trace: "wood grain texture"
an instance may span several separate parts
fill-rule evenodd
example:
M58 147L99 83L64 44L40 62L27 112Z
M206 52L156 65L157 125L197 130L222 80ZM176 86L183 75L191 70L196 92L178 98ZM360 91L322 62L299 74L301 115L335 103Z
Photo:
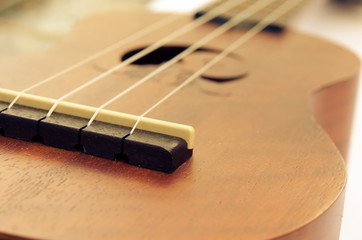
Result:
M358 78L343 81L323 88L315 92L309 99L309 107L315 118L331 138L347 163L348 157L349 138L352 126L353 114L355 100L358 87ZM343 213L345 193L343 192L331 208L330 208L317 219L300 229L277 239L283 240L293 239L339 239L339 235Z
M191 125L197 129L194 156L176 171L169 175L72 152L65 151L27 142L0 137L0 232L9 236L50 239L267 239L283 236L287 239L321 239L335 222L328 212L343 190L346 180L346 167L342 156L329 136L312 116L308 103L309 96L319 89L346 80L355 79L360 64L353 54L325 41L289 30L280 35L262 33L250 41L217 67L223 75L223 64L236 61L247 73L246 77L221 84L199 78L150 114L150 117ZM64 42L56 48L29 56L0 60L0 81L2 87L20 90L47 76L162 17L144 12L118 13L95 16L79 24ZM181 81L200 65L200 61L213 57L216 53L209 52L201 56L195 53L135 91L111 105L109 109L138 114ZM120 56L128 51L148 45L168 33L169 28L165 28L130 44L32 92L45 96L56 98L105 69L119 62ZM156 67L132 65L119 71L103 81L66 100L97 106ZM214 28L214 25L206 25L174 41L173 45L188 45ZM208 48L220 50L242 34L241 30L234 30L208 44ZM323 228L315 228L320 216L327 218ZM187 24L190 19L186 17L171 29Z

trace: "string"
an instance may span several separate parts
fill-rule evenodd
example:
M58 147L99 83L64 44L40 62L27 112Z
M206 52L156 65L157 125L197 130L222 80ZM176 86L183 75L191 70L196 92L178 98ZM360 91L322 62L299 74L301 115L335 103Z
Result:
M275 21L289 10L294 7L303 0L286 0L286 1L265 17L258 23L243 35L240 38L230 45L209 62L188 78L176 88L139 116L136 122L130 132L130 135L132 135L139 123L143 117L169 98L181 89L187 85L199 76L204 72L213 66L230 53L241 46L265 28L271 23Z
M84 59L58 72L35 84L19 92L17 95L9 105L8 108L9 110L23 94L52 80L73 70L109 52L113 51L118 48L125 44L133 41L166 25L176 20L182 16L172 15L165 18L153 24L146 28L141 31L136 32L135 34L131 35L126 38L119 41Z
M151 45L129 58L106 71L101 74L78 87L69 92L56 100L55 102L48 112L45 118L50 117L51 115L59 104L62 101L66 98L75 93L100 80L114 72L124 67L150 53L154 51L168 42L178 37L199 26L209 21L219 15L223 13L228 11L242 2L247 0L231 0L220 5L209 12L198 18L194 21L187 25L172 33L166 37L158 41Z
M185 57L195 51L200 47L215 38L221 35L233 27L240 23L260 10L268 5L275 0L260 0L255 3L238 14L204 37L168 61L164 64L157 68L149 74L138 81L134 84L111 99L109 100L98 108L97 109L87 124L87 126L90 126L97 116L102 109L122 96L144 83L153 77Z

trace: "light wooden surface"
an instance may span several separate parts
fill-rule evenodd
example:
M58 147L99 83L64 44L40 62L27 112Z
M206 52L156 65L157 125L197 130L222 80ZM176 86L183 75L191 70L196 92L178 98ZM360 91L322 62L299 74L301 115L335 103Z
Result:
M138 239L142 238L173 239L219 238L228 239L260 239L281 237L292 239L329 239L338 238L338 234L330 232L339 224L340 217L329 209L342 193L346 181L345 162L330 138L312 116L307 103L311 94L320 89L342 81L355 79L360 64L353 54L330 43L287 30L283 35L260 34L235 53L240 64L248 73L248 77L222 84L200 79L191 84L152 113L150 117L192 125L197 131L194 156L174 173L168 175L84 155L11 139L1 138L0 185L0 231L8 235L39 238L70 239ZM61 45L48 51L27 56L0 60L1 69L0 77L2 86L16 90L22 89L100 48L162 17L134 11L134 13L108 14L94 17L77 26ZM139 114L161 95L176 85L198 65L200 57L195 54L125 98L113 104L110 109ZM170 29L162 29L74 72L34 92L45 96L58 97L70 89L117 62L124 52L150 44ZM76 96L70 97L69 101L97 106L111 95L133 82L140 76L152 70L152 66L130 66ZM205 26L177 40L174 44L188 45L215 27ZM212 49L221 49L242 33L234 31L207 45ZM209 59L214 54L208 52L201 59ZM113 23L129 22L127 27ZM186 16L180 25L191 20ZM221 76L224 70L219 66Z
M86 17L97 13L117 10L121 11L145 9L149 0L94 0L90 1L86 0L67 1L61 0L0 0L0 4L3 3L3 8L0 7L0 58L26 54L51 48L62 40L69 32L77 22Z

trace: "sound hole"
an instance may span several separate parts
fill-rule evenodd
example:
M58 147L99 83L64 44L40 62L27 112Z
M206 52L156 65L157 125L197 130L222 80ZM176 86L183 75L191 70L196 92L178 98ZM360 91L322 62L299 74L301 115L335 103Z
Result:
M227 82L243 78L247 73L245 68L243 59L235 54L230 54L210 69L203 73L201 76L204 79L219 83ZM137 60L132 63L134 65L159 65L172 59L182 52L188 48L188 46L164 46L159 48ZM181 62L185 61L184 67L189 70L193 72L197 71L200 68L207 62L214 58L221 50L212 49L208 48L199 48L191 54L187 56L180 61ZM121 57L121 61L124 61L129 58L133 56L146 48L146 47L131 50L127 52Z
M139 59L133 62L132 64L137 65L158 65L164 62L166 62L170 60L188 48L187 46L165 46L159 48ZM121 61L124 61L129 58L136 54L145 49L146 48L139 48L130 51L125 54L121 57ZM212 52L216 52L216 50L208 49L204 48L200 48L195 51L196 52L205 51Z

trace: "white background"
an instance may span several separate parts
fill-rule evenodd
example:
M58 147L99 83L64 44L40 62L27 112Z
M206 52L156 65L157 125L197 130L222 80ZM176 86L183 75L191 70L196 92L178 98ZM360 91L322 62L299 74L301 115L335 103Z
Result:
M291 27L326 38L339 43L344 46L350 49L362 58L362 2L358 5L349 6L333 3L328 0L313 0L300 12L292 22ZM362 193L360 184L362 183L362 92L362 77L360 78L359 95L356 110L354 128L352 134L352 138L348 170L349 175L346 193L345 207L340 239L343 240L362 240ZM150 8L154 10L184 12L188 12L193 10L209 0L185 0L181 1L169 0L157 0L150 3Z

